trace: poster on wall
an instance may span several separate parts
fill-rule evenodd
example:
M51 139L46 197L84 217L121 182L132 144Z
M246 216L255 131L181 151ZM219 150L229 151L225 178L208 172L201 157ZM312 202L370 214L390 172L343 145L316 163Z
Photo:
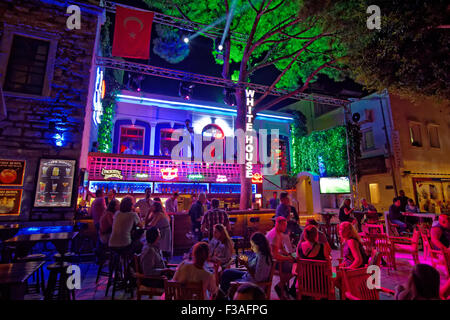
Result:
M35 207L71 207L72 197L72 192L74 180L74 175L76 167L76 160L45 159L41 159L40 162L34 204Z
M449 194L450 188L448 188L448 183L444 180L435 179L435 180L415 180L418 203L420 211L424 212L441 213L445 213L449 212L450 208L449 203Z
M16 160L0 159L0 186L22 186L24 177L26 161L24 160Z
M22 190L20 189L0 189L0 215L19 215L20 213L21 202L22 196Z

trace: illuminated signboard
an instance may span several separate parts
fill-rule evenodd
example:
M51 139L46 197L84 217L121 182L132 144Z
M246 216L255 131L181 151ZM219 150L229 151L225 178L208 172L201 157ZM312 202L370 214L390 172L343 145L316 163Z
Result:
M204 178L203 175L199 174L189 174L188 177L188 179L193 180L199 179L203 179Z
M149 175L145 173L136 173L135 177L138 178L142 178L144 179L149 177Z
M245 151L245 158L246 174L246 178L252 178L253 175L252 170L254 144L252 132L253 130L253 113L252 113L254 105L254 95L255 91L246 89L246 101L247 111L246 118Z
M105 92L105 82L103 78L103 72L99 66L97 69L95 86L94 90L93 99L93 118L95 125L96 125L100 124L102 115L103 115L102 100L104 98Z
M252 177L252 183L261 183L263 182L263 178L261 174L259 173L254 173Z
M178 177L178 168L164 168L160 169L162 176L163 179L168 180L172 180Z
M108 170L104 168L103 167L101 173L105 180L107 180L111 178L116 178L122 180L123 178L122 172L121 170L117 170L113 169L112 170Z
M227 182L228 180L226 176L224 175L217 175L216 182Z

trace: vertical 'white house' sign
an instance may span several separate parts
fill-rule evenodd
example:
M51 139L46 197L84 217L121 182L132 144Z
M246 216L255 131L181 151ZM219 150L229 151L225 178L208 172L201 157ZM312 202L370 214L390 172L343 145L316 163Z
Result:
M246 174L246 178L252 178L253 174L252 170L254 145L252 130L253 132L253 118L254 96L254 90L246 89L246 105L247 109L246 118L246 125L245 144Z

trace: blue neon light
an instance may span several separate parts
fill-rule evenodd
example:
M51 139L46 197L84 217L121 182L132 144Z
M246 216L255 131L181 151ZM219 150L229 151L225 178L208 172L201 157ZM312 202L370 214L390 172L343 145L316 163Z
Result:
M157 99L150 98L138 97L127 95L117 94L117 101L121 102L132 103L137 103L145 105L154 105L154 103L159 103L164 105L164 107L175 109L181 109L174 106L181 106L184 110L199 111L204 111L229 114L233 115L237 114L237 110L234 108L230 108L211 106L204 105L192 103L172 101ZM266 118L273 121L293 121L295 118L288 116L275 115L261 112L256 114L258 118Z

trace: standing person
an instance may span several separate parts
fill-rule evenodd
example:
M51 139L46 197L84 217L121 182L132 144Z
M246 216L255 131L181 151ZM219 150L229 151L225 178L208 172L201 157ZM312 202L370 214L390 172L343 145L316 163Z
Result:
M128 148L124 150L123 154L136 155L139 153L134 149L135 143L134 145L134 141L129 141L128 146Z
M281 264L281 268L280 281L275 287L275 291L276 291L280 299L285 300L289 291L287 287L289 281L292 277L292 269L293 265L296 261L293 255L293 251L292 246L287 247L286 241L287 243L285 232L287 229L287 222L286 218L280 216L277 217L275 227L273 231L268 232L267 239L271 247L271 251L275 260Z
M104 215L101 217L100 222L100 227L99 232L100 236L100 240L104 247L108 246L110 236L112 232L112 227L115 213L120 210L120 203L118 200L114 199L109 204Z
M291 211L290 200L287 192L284 192L280 194L280 203L276 209L276 215L274 216L278 217L281 216L288 220L290 220L290 215Z
M135 205L136 208L139 208L139 213L141 220L145 221L150 213L151 210L152 202L151 198L152 192L151 188L146 188L145 191L145 198L138 201Z
M203 206L206 202L206 196L204 193L200 193L197 202L194 203L191 207L189 211L189 215L191 219L191 223L192 231L194 238L198 241L200 241L202 236L201 229L201 224L202 218L204 214L204 208Z
M406 210L406 205L408 204L408 200L409 198L405 196L405 194L404 190L400 190L399 193L398 199L400 200L400 210L401 212L405 212Z
M166 200L165 205L166 213L176 213L178 212L177 201L178 196L179 196L177 192L176 191L173 195Z
M114 189L110 189L108 192L107 197L105 197L105 201L106 205L108 205L110 201L116 198L116 190Z
M398 225L399 227L399 231L401 232L406 231L407 227L407 225L404 221L403 223L404 217L401 212L402 212L401 207L401 201L398 197L393 199L393 204L390 206L388 219L394 224Z
M202 233L208 233L208 238L210 239L213 237L214 227L217 224L221 224L226 227L228 233L231 229L228 214L224 211L219 209L219 205L220 203L218 199L213 199L211 205L212 209L206 212L201 221L201 229Z
M277 192L273 192L273 198L270 199L269 202L270 209L277 209L277 208L279 204L279 199L277 197Z
M93 201L90 208L91 214L96 231L97 235L97 237L99 236L100 220L106 209L107 208L105 202L103 191L102 189L97 189L95 193L96 197Z
M170 219L164 211L161 204L158 202L153 202L153 210L148 225L150 227L155 227L160 230L161 238L159 245L162 252L165 257L170 257L172 252L172 235L170 225Z
M133 210L133 197L128 196L121 200L119 211L114 216L111 235L109 241L109 247L113 250L121 252L125 251L130 253L133 252L133 243L132 234L133 230L137 227L142 227L139 217Z
M432 225L431 232L431 242L434 248L438 250L447 250L450 246L450 220L449 215L445 214L441 214L438 219L438 221L434 221Z
M345 199L339 211L339 218L340 222L349 221L353 221L352 217L351 215L354 210L354 208L351 208L351 200L349 199Z

